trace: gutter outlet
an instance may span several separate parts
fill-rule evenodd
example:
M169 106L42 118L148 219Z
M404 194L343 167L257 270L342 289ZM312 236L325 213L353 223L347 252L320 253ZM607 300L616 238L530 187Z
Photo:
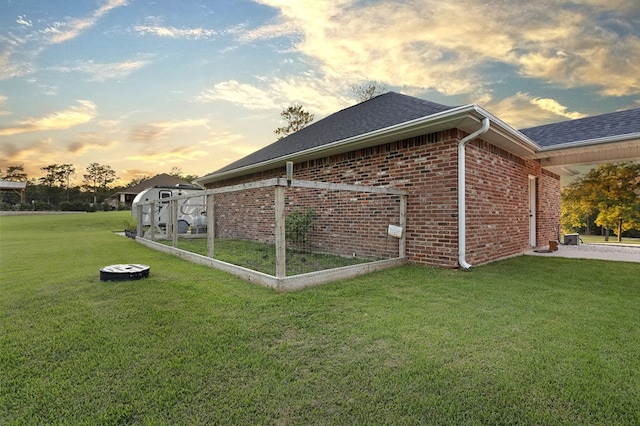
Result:
M470 141L487 132L490 126L490 120L487 117L483 118L481 128L460 140L458 146L458 262L461 268L466 271L470 269L472 265L466 262L465 258L466 256L466 180L465 145Z

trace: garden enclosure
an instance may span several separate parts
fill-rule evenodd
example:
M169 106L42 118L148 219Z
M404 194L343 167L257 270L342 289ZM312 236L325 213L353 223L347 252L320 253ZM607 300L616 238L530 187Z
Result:
M233 273L253 282L282 291L293 290L396 266L405 262L406 192L392 188L339 184L278 178L206 190L202 193L142 203L137 211L137 240L148 246Z

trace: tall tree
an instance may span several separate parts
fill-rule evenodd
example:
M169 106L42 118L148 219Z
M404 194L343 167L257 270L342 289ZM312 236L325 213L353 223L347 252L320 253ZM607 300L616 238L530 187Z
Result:
M608 240L609 229L615 229L618 242L622 241L622 232L631 229L640 229L640 163L630 163L605 164L591 170L584 176L571 183L563 191L563 226L585 225L584 220L588 215L598 212L594 223L606 229L605 240Z
M48 165L40 168L40 170L44 172L44 176L41 177L40 180L43 185L50 187L61 186L64 182L64 177L61 171L61 165L56 163L54 164Z
M75 168L72 164L63 164L59 166L60 168L59 172L64 183L66 189L67 201L69 201L70 180L72 176L76 175Z
M59 198L59 190L54 189L63 187L64 179L63 175L61 172L61 166L56 163L39 168L45 175L39 178L40 182L46 189L47 203L49 204L53 202L55 204Z
M386 87L380 83L376 81L369 81L361 84L357 84L352 86L352 90L361 103L362 102L369 100L375 97L383 94L388 91Z
M304 110L302 105L298 104L294 104L293 106L290 106L281 112L281 117L287 122L287 126L277 128L274 132L280 139L290 134L297 132L305 127L314 120L314 115Z
M108 189L109 185L117 179L116 174L109 165L101 165L94 162L89 165L86 169L87 173L83 175L84 187L92 192L94 196L93 204L97 204L97 196L98 190L104 190Z
M169 174L170 175L178 178L183 180L187 182L191 182L199 177L198 175L183 174L182 170L178 167L174 166Z
M1 175L2 179L10 181L25 182L27 181L27 175L24 171L24 164L18 164L20 165L8 166L4 175Z
M124 186L127 188L132 187L137 185L150 179L150 177L146 175L144 175L139 177L131 179L131 181Z

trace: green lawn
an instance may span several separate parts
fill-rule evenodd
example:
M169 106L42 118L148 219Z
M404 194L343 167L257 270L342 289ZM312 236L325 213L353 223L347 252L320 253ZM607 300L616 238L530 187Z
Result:
M605 237L597 235L580 235L580 239L585 243L604 243L613 244L613 245L617 244L630 245L628 244L640 245L640 238L635 238L623 237L621 243L617 243L617 236L613 235L609 237L609 242L605 241Z
M27 217L0 217L0 424L276 424L401 424L639 424L640 416L640 264L632 263L524 256L473 268L468 272L408 266L294 293L279 294L217 271L154 251L111 232L122 228L127 212ZM150 279L127 282L100 282L99 268L116 263L143 263L152 266Z

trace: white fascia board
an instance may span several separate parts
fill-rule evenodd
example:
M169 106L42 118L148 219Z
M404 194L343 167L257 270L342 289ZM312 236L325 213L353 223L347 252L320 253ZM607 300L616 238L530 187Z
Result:
M618 135L602 138L586 140L574 141L541 148L539 154L540 158L547 156L555 151L564 150L574 148L586 147L596 145L603 145L613 143L630 141L635 139L640 140L640 133L632 133L624 135Z

